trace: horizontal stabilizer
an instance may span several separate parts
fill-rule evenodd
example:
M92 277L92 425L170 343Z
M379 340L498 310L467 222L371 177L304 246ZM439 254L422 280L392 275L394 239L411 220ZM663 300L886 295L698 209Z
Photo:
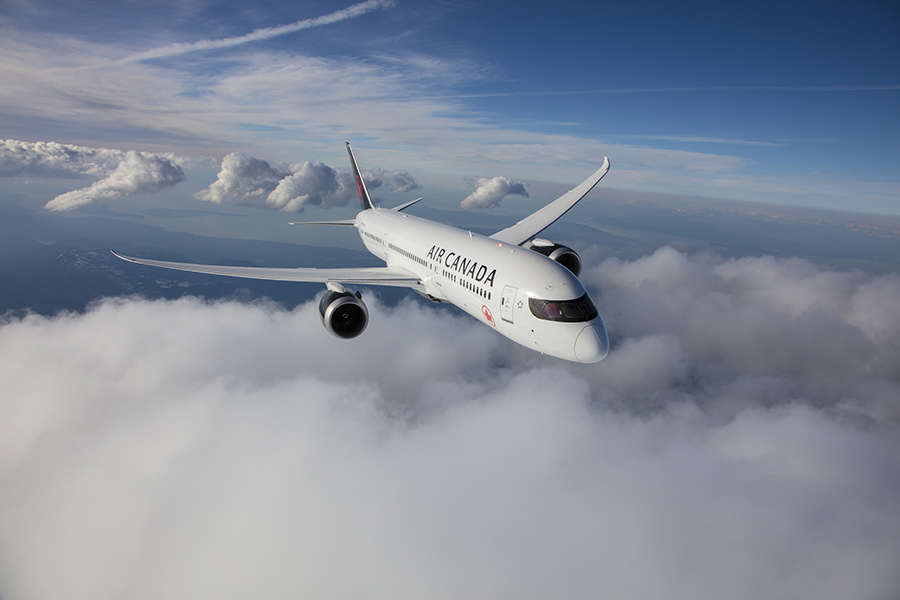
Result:
M411 206L417 203L423 199L423 197L419 197L415 199L399 205L392 208L391 210L398 211L402 211Z

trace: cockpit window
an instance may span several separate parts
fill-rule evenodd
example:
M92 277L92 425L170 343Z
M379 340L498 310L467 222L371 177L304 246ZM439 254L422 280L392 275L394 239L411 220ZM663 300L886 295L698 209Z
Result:
M579 322L590 321L597 317L598 313L587 294L573 300L560 301L529 298L529 307L533 315L540 319L553 321L568 322Z

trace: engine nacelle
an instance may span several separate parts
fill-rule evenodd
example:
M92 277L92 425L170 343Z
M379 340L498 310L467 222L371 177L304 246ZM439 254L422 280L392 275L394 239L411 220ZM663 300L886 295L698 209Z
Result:
M368 310L359 292L353 293L346 291L341 292L330 290L325 293L320 302L319 308L323 324L327 331L338 337L347 339L357 337L365 330L368 320Z
M580 257L575 251L568 247L547 240L536 238L530 242L528 246L530 249L542 254L564 266L577 276L580 274L582 264Z

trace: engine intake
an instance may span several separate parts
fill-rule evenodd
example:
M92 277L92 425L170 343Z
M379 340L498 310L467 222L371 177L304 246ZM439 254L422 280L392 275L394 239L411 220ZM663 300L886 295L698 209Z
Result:
M530 242L528 247L532 250L536 251L561 264L577 276L580 274L582 263L579 255L569 247L546 240L540 239L535 239Z
M356 337L365 330L368 320L368 310L359 292L353 293L345 291L341 292L328 290L320 301L319 308L323 324L327 331L338 337L348 339Z

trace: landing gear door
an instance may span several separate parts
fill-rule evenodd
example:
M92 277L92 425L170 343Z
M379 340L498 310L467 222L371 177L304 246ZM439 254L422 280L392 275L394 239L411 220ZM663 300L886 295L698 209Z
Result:
M509 323L513 323L514 307L514 302L518 291L516 287L508 285L504 287L501 299L501 318Z

